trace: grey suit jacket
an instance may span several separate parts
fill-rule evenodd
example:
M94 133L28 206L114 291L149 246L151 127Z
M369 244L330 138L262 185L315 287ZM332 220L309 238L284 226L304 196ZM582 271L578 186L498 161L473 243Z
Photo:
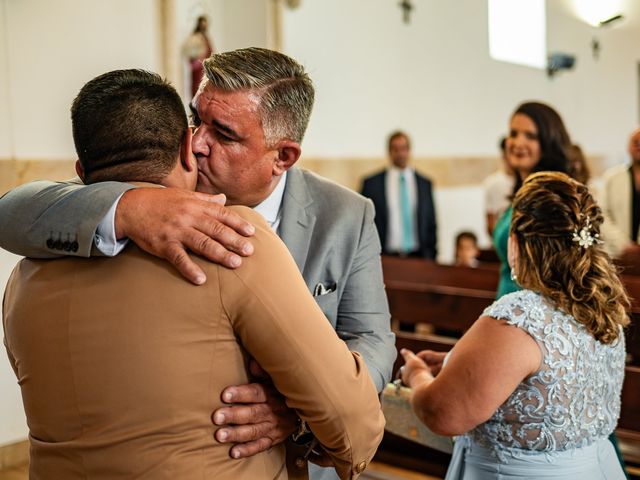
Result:
M329 293L313 296L338 334L347 344L351 350L362 354L378 391L389 381L396 354L394 334L390 331L390 317L383 282L380 258L381 247L374 221L374 210L372 202L358 194L306 170L295 168L289 170L282 205L282 217L278 233L294 258L310 291L314 293L320 283ZM330 480L339 478L333 468L322 468L309 463L311 480Z
M317 285L322 284L330 293L314 296L317 302L339 335L348 345L350 350L360 352L364 357L375 385L380 391L389 380L396 353L393 334L390 329L390 317L383 283L380 259L380 244L373 220L374 210L371 202L358 194L305 170L294 168L288 172L282 207L282 216L279 233L295 260L311 292L316 290Z
M320 284L330 293L315 295L315 299L339 335L352 350L362 353L378 391L389 381L395 356L394 336L390 330L390 317L383 284L380 260L380 245L373 221L374 211L370 201L347 189L307 171L295 168L288 172L282 207L282 215L279 233L295 259L311 292ZM48 258L64 255L90 256L99 253L93 245L96 227L118 197L133 186L123 183L107 182L85 186L71 183L39 181L20 186L0 198L0 246L14 253L34 258Z

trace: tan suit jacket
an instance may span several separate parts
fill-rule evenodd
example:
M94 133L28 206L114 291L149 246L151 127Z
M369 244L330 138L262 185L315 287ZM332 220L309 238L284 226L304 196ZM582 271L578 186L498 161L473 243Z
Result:
M623 251L625 247L631 244L632 216L632 198L631 181L629 171L629 165L619 165L608 170L604 175L604 184L600 202L605 220L602 226L602 234L605 248L612 256L619 256ZM636 238L636 243L640 243L640 238Z
M211 417L213 410L223 405L219 395L226 386L248 383L247 358L252 355L270 375L289 406L297 410L332 457L341 478L356 478L372 458L385 426L375 389L360 354L349 352L314 301L287 249L258 214L242 206L234 209L256 225L255 252L238 270L228 270L199 259L209 281L199 288L183 280L167 262L149 256L132 245L118 258L66 258L59 260L22 260L13 272L7 287L3 307L6 346L21 388L30 431L31 451L30 478L101 479L130 478L169 479L286 479L285 448L281 445L242 461L229 458L229 447L215 441Z

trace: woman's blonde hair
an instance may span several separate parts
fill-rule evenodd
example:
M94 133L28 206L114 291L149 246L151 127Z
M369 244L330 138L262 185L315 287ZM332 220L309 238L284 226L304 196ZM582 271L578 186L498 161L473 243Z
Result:
M514 198L511 231L515 236L519 252L517 264L514 268L519 284L524 288L536 291L553 301L558 308L570 314L590 332L594 338L605 344L610 344L618 338L621 326L626 326L629 322L627 315L629 300L611 259L602 247L598 238L603 218L602 213L586 186L559 172L540 172L529 177ZM588 245L578 240L583 229L587 238L594 242Z

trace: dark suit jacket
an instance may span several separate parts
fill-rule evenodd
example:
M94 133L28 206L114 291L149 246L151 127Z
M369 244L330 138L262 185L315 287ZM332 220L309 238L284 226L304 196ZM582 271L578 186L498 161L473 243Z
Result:
M437 252L436 241L436 218L432 190L432 184L429 179L415 172L417 184L417 222L419 245L418 251L423 258L435 259ZM375 222L380 238L383 253L389 253L386 246L388 223L388 213L385 186L387 169L364 179L361 191L362 195L371 199L375 207Z

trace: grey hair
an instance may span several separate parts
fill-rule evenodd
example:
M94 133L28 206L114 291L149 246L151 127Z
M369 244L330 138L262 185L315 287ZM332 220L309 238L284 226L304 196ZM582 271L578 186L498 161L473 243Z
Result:
M287 55L267 49L253 47L215 54L203 62L206 78L200 86L201 90L208 83L215 88L227 91L251 90L255 92L260 99L259 112L267 145L271 146L281 139L286 138L301 143L308 124L314 101L314 88L311 80L303 66Z

